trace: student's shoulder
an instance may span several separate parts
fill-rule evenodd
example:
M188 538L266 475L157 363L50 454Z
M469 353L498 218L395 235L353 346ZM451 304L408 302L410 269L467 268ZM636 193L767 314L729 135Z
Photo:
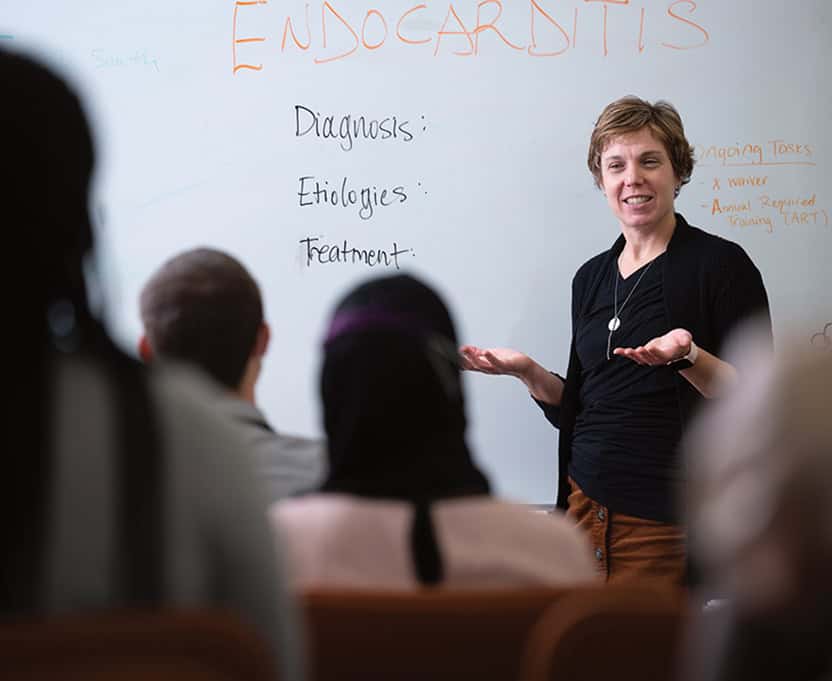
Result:
M217 405L222 401L222 390L215 382L202 373L186 365L166 362L154 364L149 370L149 385L154 404L154 410L165 446L170 456L187 459L199 458L199 463L206 465L213 459L215 467L227 468L232 465L240 467L238 453L245 450L245 442L240 432L218 413Z
M487 539L493 545L510 545L516 558L524 556L531 563L550 566L552 576L580 580L594 578L594 570L587 540L573 523L569 521L561 511L542 511L530 505L492 497L478 497L443 502L439 511L443 528L456 538L467 538L465 543L480 541L484 534L480 528L487 527Z
M364 499L352 495L336 493L310 493L277 501L269 507L268 514L272 526L289 538L295 538L307 542L329 543L333 546L372 544L402 535L408 524L412 510L410 504L386 500Z
M309 437L278 431L274 433L274 441L276 446L285 454L299 457L303 459L310 457L318 458L324 456L326 452L326 439Z
M211 417L222 397L219 386L203 373L184 364L166 361L156 363L148 368L149 386L157 404L157 411L181 417L216 420Z
M490 496L466 497L442 502L440 513L464 519L473 517L488 518L490 527L499 527L510 532L516 532L547 535L561 535L568 539L580 537L580 533L565 517L560 511L551 512L541 510L535 506Z

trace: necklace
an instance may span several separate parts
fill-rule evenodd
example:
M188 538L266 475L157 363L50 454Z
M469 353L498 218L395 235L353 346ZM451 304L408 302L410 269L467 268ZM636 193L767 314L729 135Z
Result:
M612 334L620 328L621 324L620 315L626 305L643 278L652 265L655 260L655 257L647 265L632 288L622 304L620 309L618 308L617 299L618 282L620 275L617 265L614 268L615 276L614 299L614 316L608 321L608 327L609 331L606 356L607 360L611 360L611 340Z

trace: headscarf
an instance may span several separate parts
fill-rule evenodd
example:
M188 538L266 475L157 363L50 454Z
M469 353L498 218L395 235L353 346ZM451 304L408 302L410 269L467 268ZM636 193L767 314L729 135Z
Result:
M329 456L329 473L321 489L326 492L341 492L371 498L411 501L415 509L411 538L415 570L422 584L438 583L442 578L442 566L428 507L435 500L490 493L487 479L474 464L465 441L466 424L455 329L446 306L434 291L410 275L396 275L367 281L350 292L336 307L325 342L321 386Z

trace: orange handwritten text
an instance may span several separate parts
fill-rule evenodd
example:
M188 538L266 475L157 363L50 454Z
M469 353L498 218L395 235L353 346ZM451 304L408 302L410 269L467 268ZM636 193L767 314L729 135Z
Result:
M502 3L498 0L484 0L478 4L477 11L477 24L474 30L474 55L478 54L479 50L479 34L488 29L493 30L503 43L516 50L524 50L524 47L516 45L510 42L496 26L502 12ZM482 24L481 21L480 11L484 6L494 4L497 8L497 14L490 23Z
M745 227L763 224L768 232L773 232L775 223L790 226L800 225L813 226L829 226L829 215L826 209L818 205L817 197L815 193L808 195L782 198L769 194L762 194L754 199L748 198L731 201L714 197L711 203L702 206L709 209L712 216L723 216L732 227ZM752 178L764 184L768 176Z
M411 45L416 45L430 42L431 38L426 38L419 40L413 40L405 37L401 32L402 23L417 11L427 9L427 4L420 4L406 11L399 19L397 23L396 36L402 42Z
M763 186L767 184L768 176L742 176L738 177L728 177L728 186L731 188L737 188L755 186Z
M379 48L386 40L388 33L388 28L387 23L382 14L378 10L372 9L367 12L362 25L362 43L365 48L369 50L374 50ZM383 34L381 38L378 42L370 44L367 40L367 26L368 22L371 17L377 17L380 22L383 29Z
M689 7L688 12L692 14L695 10L697 6L693 0L675 0L667 10L669 16L691 27L701 33L702 37L697 43L679 45L668 43L662 43L663 46L673 49L680 50L688 50L704 46L710 39L709 33L703 27L689 19L680 16L674 12L674 8L678 5L683 4Z
M234 5L233 18L232 41L232 61L233 73L237 73L239 69L247 69L259 71L263 68L262 64L257 65L246 63L238 63L237 58L237 45L242 44L256 42L263 42L267 39L264 37L257 37L237 38L237 33L238 11L240 7L259 5L265 5L268 0L236 0Z
M715 198L712 203L711 212L712 215L727 213L736 213L749 212L751 209L751 202L748 200L736 203L725 204L721 204L719 199Z
M476 57L485 53L491 56L501 52L538 58L555 58L576 51L579 26L600 37L600 43L587 39L582 50L606 56L623 54L627 50L639 56L658 49L691 50L707 46L711 36L696 15L697 5L693 0L668 0L665 12L648 18L649 11L626 0L568 0L572 6L561 0L447 0L419 3L394 11L358 5L344 0L323 0L320 4L320 21L310 21L310 3L287 9L285 3L270 3L266 0L234 0L232 18L232 69L235 74L241 71L258 72L265 70L264 63L240 60L237 50L246 44L266 42L269 30L282 31L279 50L260 49L258 55L275 59L289 50L309 54L314 64L328 64L361 54L380 53L396 49L419 50L427 57Z
M437 34L436 47L434 51L434 56L438 54L440 46L440 42L443 36L463 36L468 40L470 50L463 52L457 51L453 53L462 56L468 56L474 54L474 44L471 38L471 34L465 28L452 3L450 5L444 22ZM446 30L452 15L462 31L450 31Z
M829 216L827 210L817 205L816 193L810 196L783 198L773 198L768 195L761 196L759 200L762 206L776 209L786 225L820 225L829 226Z
M770 233L774 231L774 222L770 216L762 216L758 215L744 216L733 214L729 214L726 216L730 225L736 227L746 227L758 225L763 225L766 227L766 231Z
M557 56L564 53L570 46L570 39L568 35L561 25L548 13L544 10L536 0L531 0L530 25L530 37L531 41L528 47L528 54L532 56L539 57ZM537 36L535 28L535 17L538 13L543 17L553 26L559 31L564 41L564 46L558 51L537 52Z
M704 165L715 162L722 166L729 167L758 166L815 166L812 147L808 144L776 139L763 144L759 142L729 145L697 145L696 150L696 158Z
M326 15L325 10L328 10L351 34L355 44L348 50L334 56L323 58L316 57L314 61L318 64L326 63L347 57L356 52L359 44L359 39L357 34L346 20L333 7L328 1L323 3L322 8L322 21L323 47L327 48Z
M310 48L312 38L309 17L309 5L308 2L305 6L305 18L307 39L306 43L302 43L298 38L295 32L292 22L291 17L286 17L281 45L281 51L285 50L287 38L287 34L290 33L295 46L304 51Z

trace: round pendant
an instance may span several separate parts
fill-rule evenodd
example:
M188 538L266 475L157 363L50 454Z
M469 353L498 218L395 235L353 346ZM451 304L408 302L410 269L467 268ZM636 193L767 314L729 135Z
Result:
M608 328L610 331L614 331L618 330L621 324L620 320L617 316L613 316L608 323Z

